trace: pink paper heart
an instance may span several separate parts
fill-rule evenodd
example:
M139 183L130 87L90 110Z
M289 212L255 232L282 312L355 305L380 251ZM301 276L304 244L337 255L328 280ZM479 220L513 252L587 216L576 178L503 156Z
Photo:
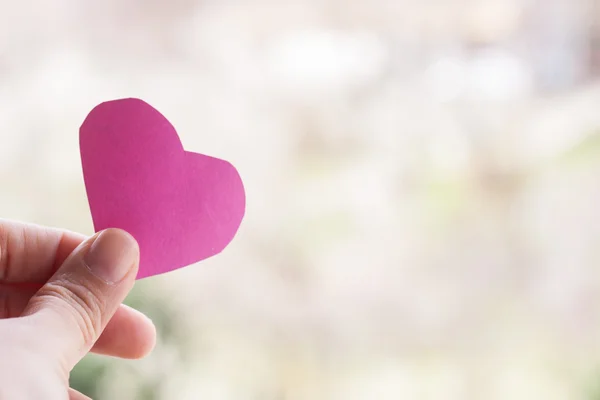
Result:
M109 228L120 228L132 234L139 242L141 257L138 279L163 273L189 265L220 253L235 236L245 213L245 192L240 176L234 167L226 161L199 154L184 151L176 131L166 118L151 106L139 99L121 99L100 104L91 111L80 128L80 146L84 178L95 229L97 232Z

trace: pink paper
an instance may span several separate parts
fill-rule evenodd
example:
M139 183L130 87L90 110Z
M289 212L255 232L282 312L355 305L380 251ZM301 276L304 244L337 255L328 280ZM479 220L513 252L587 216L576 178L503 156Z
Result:
M93 109L80 128L80 146L84 178L95 229L100 231L110 227L123 229L133 235L139 243L141 255L138 279L163 273L189 265L220 253L235 236L245 213L245 192L240 176L234 167L226 161L199 154L184 151L176 131L166 118L148 104L138 99L123 99L102 103Z

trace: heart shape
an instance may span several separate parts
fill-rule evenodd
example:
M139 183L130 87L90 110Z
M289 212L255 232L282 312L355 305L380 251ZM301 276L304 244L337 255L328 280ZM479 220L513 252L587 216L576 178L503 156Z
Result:
M85 186L96 232L109 228L120 228L130 233L138 241L140 248L140 267L137 280L184 267L220 253L235 236L245 213L245 194L242 180L234 167L226 161L195 153L185 151L175 129L163 115L142 100L130 98L106 102L94 107L80 128L80 147Z

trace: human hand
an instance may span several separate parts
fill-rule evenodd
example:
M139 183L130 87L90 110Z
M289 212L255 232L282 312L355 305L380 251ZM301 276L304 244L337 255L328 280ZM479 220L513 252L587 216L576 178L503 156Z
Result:
M84 400L86 396L69 388L69 374L73 367L89 352L131 359L141 358L151 351L155 343L156 333L153 323L142 314L121 304L134 284L139 262L139 249L135 240L127 233L114 229L106 230L88 239L75 233L0 220L0 400Z

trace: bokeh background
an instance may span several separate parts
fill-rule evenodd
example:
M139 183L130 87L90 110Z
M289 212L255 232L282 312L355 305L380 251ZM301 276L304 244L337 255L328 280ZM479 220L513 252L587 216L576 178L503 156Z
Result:
M95 104L115 98L140 97L162 111L176 126L186 149L231 160L239 169L248 190L247 216L236 239L224 253L193 267L139 282L127 302L149 314L158 326L159 340L155 353L139 363L88 356L72 374L72 384L95 399L311 400L600 399L600 0L202 0L0 1L0 216L93 233L82 176L78 148L78 127Z

